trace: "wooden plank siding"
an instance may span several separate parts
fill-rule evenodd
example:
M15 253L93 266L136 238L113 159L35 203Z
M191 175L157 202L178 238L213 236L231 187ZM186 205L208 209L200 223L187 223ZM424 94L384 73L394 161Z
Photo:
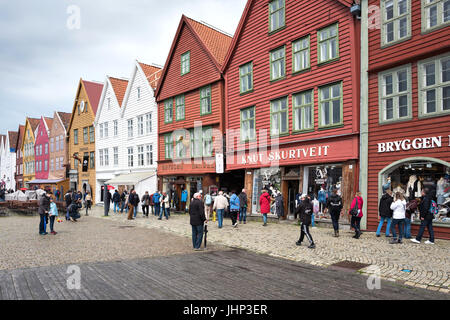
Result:
M289 118L289 135L279 137L279 144L296 143L339 135L357 135L359 128L359 22L352 17L349 8L336 1L323 0L315 1L298 1L286 0L286 25L284 29L269 35L268 30L268 1L252 1L240 34L225 70L227 86L227 96L226 123L227 129L240 130L240 110L248 107L255 106L257 136L260 129L270 130L270 100L288 96ZM343 126L319 130L319 96L318 87L334 83L342 81L343 107ZM309 89L314 89L314 131L303 133L293 133L293 118L292 95ZM339 42L339 60L318 65L317 32L321 29L338 22ZM292 42L309 35L310 37L310 69L301 73L293 74ZM285 45L286 78L271 82L269 55L270 51ZM253 61L253 92L240 94L239 66ZM226 146L237 150L250 149L256 142L245 143L237 142ZM270 145L271 141L269 136L266 144ZM357 151L353 158L359 157Z
M378 214L379 196L379 172L394 162L412 157L421 157L434 158L450 162L450 147L448 141L450 130L448 124L450 120L450 115L423 118L419 118L419 94L418 61L434 57L446 52L450 52L450 30L449 26L426 33L422 33L421 1L411 1L411 38L402 42L383 48L381 46L381 29L369 29L369 136L368 140L369 146L368 157L369 161L368 174L368 194L367 205L368 213L367 228L371 231L376 230L379 222ZM380 124L379 91L381 87L378 80L379 73L389 69L399 67L411 63L412 115L412 119L385 124ZM443 144L442 148L416 150L382 153L378 153L378 143L385 142L428 137L443 136ZM450 227L435 227L435 237L445 239L450 239ZM412 225L412 235L418 234L418 225ZM370 0L369 5L380 6L380 1ZM429 234L425 231L425 238Z

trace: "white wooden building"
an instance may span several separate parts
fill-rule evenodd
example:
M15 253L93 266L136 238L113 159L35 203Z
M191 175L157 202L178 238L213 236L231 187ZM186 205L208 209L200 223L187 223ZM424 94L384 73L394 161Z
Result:
M0 159L1 157L0 166L0 173L1 177L0 181L4 181L6 189L13 189L15 192L16 186L15 178L16 166L16 152L15 148L18 137L18 133L16 132L8 131L6 135L1 139L0 146Z

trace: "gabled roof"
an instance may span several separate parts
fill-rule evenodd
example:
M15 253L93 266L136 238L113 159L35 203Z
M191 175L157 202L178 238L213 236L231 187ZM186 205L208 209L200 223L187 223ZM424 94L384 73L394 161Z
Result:
M223 73L226 69L240 37L242 30L245 24L249 14L251 6L258 0L248 0L240 20L238 26L228 50L226 56L222 65L221 72ZM347 7L351 7L354 1L359 4L360 0L328 0L331 1L336 1ZM269 1L263 1L267 3Z
M228 50L228 48L231 44L233 38L229 35L203 23L198 22L183 15L182 16L168 56L162 72L162 74L158 83L155 96L158 96L165 78L169 64L172 59L179 38L184 25L186 25L192 32L211 59L220 73Z
M17 140L19 135L18 132L12 131L8 131L9 143L10 149L16 149Z
M160 77L162 73L162 67L154 65L148 65L141 62L138 62L138 63L145 75L151 87L152 87L155 91Z
M0 135L0 146L6 145L6 135Z
M128 84L128 80L111 77L109 77L110 82L113 90L115 94L120 108L122 105L123 100Z
M71 113L61 112L56 112L61 121L61 122L64 126L66 131L67 131L70 121L71 117Z
M97 112L100 98L102 93L103 88L103 84L101 83L83 80L80 81L82 81L86 91L91 106L95 116Z
M47 132L48 134L51 129L53 124L54 119L53 118L43 117L45 125L46 125Z
M40 119L32 118L27 118L30 124L32 131L34 132L37 128L40 122Z
M22 141L24 134L25 126L23 125L19 125L18 134L18 138L15 147L16 150L18 150L20 149L22 145Z

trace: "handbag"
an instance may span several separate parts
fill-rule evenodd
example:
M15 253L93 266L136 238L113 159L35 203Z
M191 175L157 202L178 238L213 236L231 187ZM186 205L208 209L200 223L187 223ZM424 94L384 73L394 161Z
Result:
M357 217L359 215L359 211L358 209L359 205L358 200L359 199L355 198L356 199L356 203L354 207L352 209L351 207L350 213L353 217Z

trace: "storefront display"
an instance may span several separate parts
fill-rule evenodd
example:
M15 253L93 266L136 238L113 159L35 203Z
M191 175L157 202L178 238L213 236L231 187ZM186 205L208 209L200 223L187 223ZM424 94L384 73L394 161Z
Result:
M261 191L264 189L268 190L269 194L272 195L273 193L281 191L281 169L278 167L271 167L267 168L262 168L254 171L253 179L252 210L253 215L260 211L259 199L261 195Z

